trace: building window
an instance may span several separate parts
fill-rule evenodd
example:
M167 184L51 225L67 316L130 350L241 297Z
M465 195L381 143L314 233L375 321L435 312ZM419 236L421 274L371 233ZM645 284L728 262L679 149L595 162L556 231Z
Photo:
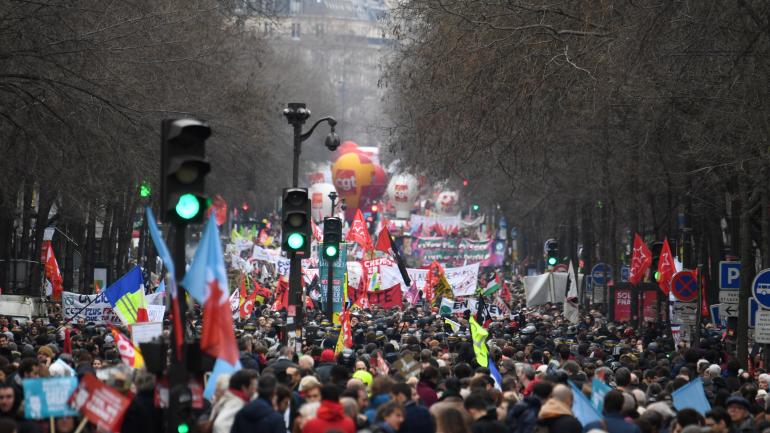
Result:
M320 23L317 23L315 26L315 32L316 36L322 36L324 33L324 24Z
M292 38L296 39L300 39L300 23L293 23L291 28L292 34Z

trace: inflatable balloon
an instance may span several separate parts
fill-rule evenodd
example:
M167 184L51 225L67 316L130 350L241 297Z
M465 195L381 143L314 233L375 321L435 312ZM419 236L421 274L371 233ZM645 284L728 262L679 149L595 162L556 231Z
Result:
M347 141L343 141L336 151L332 155L332 160L335 161L340 157L345 154L352 153L360 153L359 148L356 142L349 140L345 140Z
M361 194L361 200L360 207L363 209L380 200L387 187L387 175L383 168L378 164L374 164L374 177L371 185L363 188Z
M447 216L452 216L457 215L458 211L459 198L459 194L454 191L443 191L438 194L435 206L437 211L440 215Z
M311 185L308 192L311 200L311 215L313 220L317 222L323 221L324 217L330 216L331 210L331 200L329 197L329 193L336 190L333 184L325 183L317 183L312 185Z
M367 191L374 182L375 174L375 164L367 157L359 153L347 153L342 155L336 160L332 166L332 176L334 185L341 197L345 199L347 208L346 211L346 219L352 220L358 208L362 205L361 200L362 192Z
M419 188L418 180L414 176L407 174L400 174L393 176L387 188L387 192L390 200L396 211L396 218L402 219L406 219L410 217L411 212L414 203L418 196Z

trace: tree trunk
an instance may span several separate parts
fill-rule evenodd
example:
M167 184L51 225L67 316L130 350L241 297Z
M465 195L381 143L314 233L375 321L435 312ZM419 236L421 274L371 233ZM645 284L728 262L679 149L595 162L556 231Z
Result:
M735 213L740 216L740 241L741 267L738 313L737 346L737 358L743 369L747 369L749 353L748 342L748 301L751 296L751 285L753 281L755 273L755 269L754 250L752 245L751 224L751 213L752 204L750 201L751 192L748 184L749 180L743 177L740 183L741 192L739 212Z
M34 248L31 260L40 261L40 254L44 232L46 228L48 220L48 216L52 206L56 194L53 190L48 190L45 186L41 185L39 191L39 197L37 214L34 233ZM43 275L43 263L36 263L32 268L32 274L29 286L28 294L32 296L36 296L41 294L41 286Z

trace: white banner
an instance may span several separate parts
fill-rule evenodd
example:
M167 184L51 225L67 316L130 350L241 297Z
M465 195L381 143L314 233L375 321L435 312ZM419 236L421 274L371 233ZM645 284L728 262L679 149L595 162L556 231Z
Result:
M71 321L77 323L79 319L83 319L86 323L103 324L108 323L120 325L121 321L115 313L106 298L103 292L100 294L87 295L64 291L62 297L63 316L65 320Z
M461 301L457 300L452 300L443 298L440 307L439 314L444 315L462 315L466 310L470 310L471 314L475 314L478 307L478 300L467 298Z
M564 302L566 297L567 292L568 274L565 272L554 272L532 276L526 276L524 279L524 285L526 296L526 303L527 307L542 305L550 302L553 303ZM583 276L581 273L578 277L578 287L582 282Z
M445 275L452 289L455 296L470 296L475 294L477 283L479 267L479 262L474 264L452 268L445 268ZM417 269L407 268L408 275L418 289L422 290L424 286L428 270L424 269ZM401 287L405 291L409 288Z
M413 214L410 217L410 226L413 231L422 226L422 230L426 230L437 224L444 230L452 228L459 228L461 222L461 218L459 214L455 216L425 216Z

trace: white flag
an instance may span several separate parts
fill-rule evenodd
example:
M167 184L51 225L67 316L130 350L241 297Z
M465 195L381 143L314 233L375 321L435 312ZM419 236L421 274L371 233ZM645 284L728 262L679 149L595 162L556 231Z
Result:
M564 315L569 322L576 325L579 321L579 314L578 283L572 262L570 261L568 272L568 280L567 293L563 303Z

